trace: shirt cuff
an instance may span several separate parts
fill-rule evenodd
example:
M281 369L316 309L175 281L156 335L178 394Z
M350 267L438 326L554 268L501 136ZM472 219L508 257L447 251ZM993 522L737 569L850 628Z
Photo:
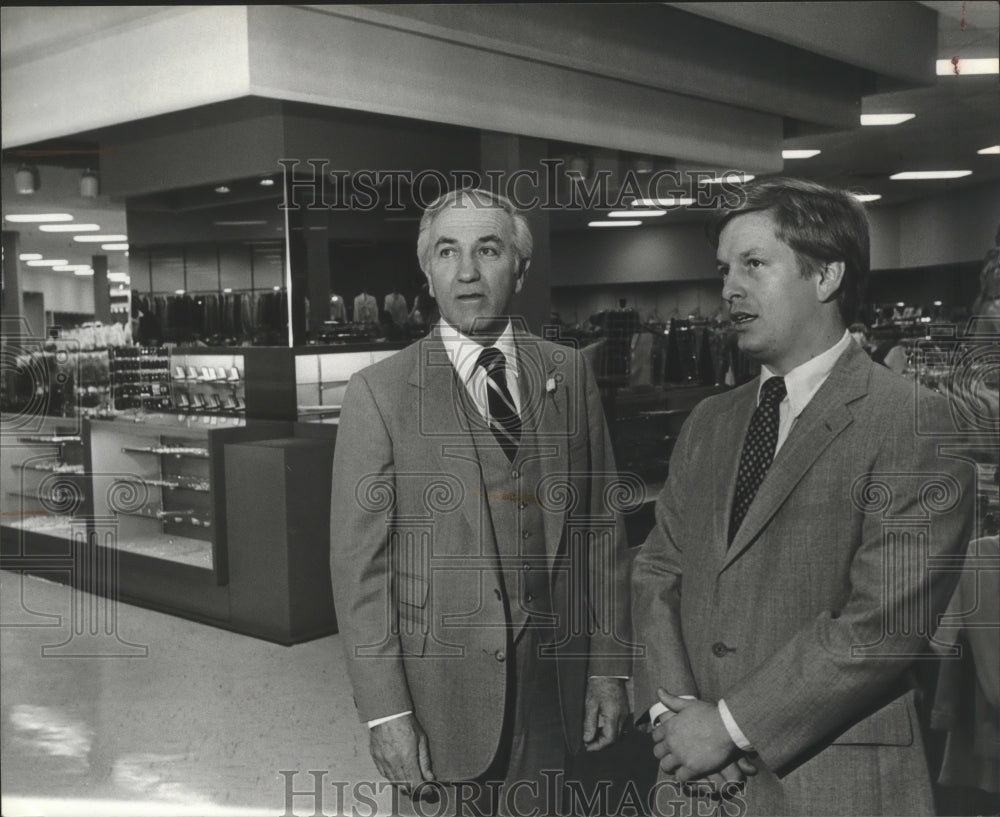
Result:
M661 717L667 713L674 714L668 707L661 702L657 702L649 708L649 717L651 725L655 727L657 724L657 719ZM695 700L695 696L689 695L682 695L677 697L690 700Z
M387 722L412 714L412 710L408 710L403 712L398 713L366 722L369 729Z
M737 747L743 751L748 752L752 752L753 748L751 743L744 734L736 722L724 700L720 699L718 703L718 711L731 738Z

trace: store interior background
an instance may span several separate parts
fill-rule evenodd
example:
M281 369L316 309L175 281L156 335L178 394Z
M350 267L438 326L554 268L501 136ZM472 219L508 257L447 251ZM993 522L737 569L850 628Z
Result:
M402 292L410 309L424 282L414 250L420 212L404 187L402 209L281 208L287 181L281 160L296 163L292 199L305 204L314 193L312 159L328 173L494 171L506 176L559 160L554 194L564 202L575 185L565 169L578 167L589 183L606 171L612 196L629 172L641 181L656 171L799 176L882 198L867 204L873 239L869 307L902 303L938 320L965 320L980 287L980 269L1000 227L1000 148L1000 90L997 75L936 75L936 60L996 58L1000 42L997 3L986 0L928 2L125 7L6 7L0 10L2 97L3 320L5 336L39 338L89 322L127 322L132 296L219 295L227 291L287 295L288 319L244 342L301 353L323 338L334 292L350 305L357 294ZM307 769L330 769L346 780L372 779L365 732L356 722L346 675L327 637L287 647L202 624L213 604L234 616L239 570L221 531L213 542L213 576L194 582L150 570L129 579L143 584L142 608L119 605L123 638L152 648L143 661L52 661L40 657L48 635L36 611L73 621L72 598L55 585L26 585L4 570L4 813L284 813L287 788L277 769L300 769L295 787L310 788ZM626 306L645 324L723 316L713 250L704 236L706 213L682 206L632 227L590 228L609 208L584 207L531 212L536 255L515 308L536 332L557 317L565 330L593 329L589 317ZM10 215L61 212L117 238L112 250L8 219ZM971 170L965 177L927 181L891 181L900 170ZM861 114L915 113L900 126L861 127ZM86 268L76 271L32 266L20 256L33 253ZM26 164L34 175L34 193L17 193L14 174ZM289 428L323 442L323 434L296 420L293 392ZM97 196L81 196L81 176L89 170L100 180ZM188 594L175 619L161 614L178 591ZM958 813L970 803L947 794L941 812ZM344 190L328 178L321 195L332 204ZM792 149L820 150L812 159L782 159ZM185 336L177 342L216 345L218 338ZM242 602L264 606L264 584ZM648 454L649 446L636 436L632 449ZM294 813L313 813L303 799Z

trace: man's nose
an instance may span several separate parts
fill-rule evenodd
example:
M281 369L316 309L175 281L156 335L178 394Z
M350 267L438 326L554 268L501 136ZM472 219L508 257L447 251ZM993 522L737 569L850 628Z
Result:
M460 263L458 276L459 280L467 282L477 280L480 276L478 261L474 256L463 256Z
M730 272L723 278L722 296L723 300L732 303L733 299L743 297L744 293L743 288L736 274Z

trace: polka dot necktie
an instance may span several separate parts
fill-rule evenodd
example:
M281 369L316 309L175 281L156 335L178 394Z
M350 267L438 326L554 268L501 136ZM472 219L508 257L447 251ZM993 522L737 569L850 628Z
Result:
M480 354L476 364L485 368L487 376L487 385L489 425L497 441L504 451L509 461L513 462L520 442L521 428L520 418L506 382L504 354L495 347L486 347Z
M778 437L779 421L779 405L788 392L782 377L773 377L766 380L762 386L759 403L752 417L742 451L739 465L736 490L730 519L728 541L731 544L759 488L774 457Z

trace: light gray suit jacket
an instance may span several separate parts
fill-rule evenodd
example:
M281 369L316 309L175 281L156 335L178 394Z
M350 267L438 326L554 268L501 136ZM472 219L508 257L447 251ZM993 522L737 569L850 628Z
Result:
M756 401L758 381L702 402L688 419L672 456L668 481L657 501L655 527L634 562L633 611L637 642L648 649L648 658L636 662L636 709L643 712L656 701L656 687L714 702L724 697L733 717L758 753L759 774L748 779L746 794L748 814L909 814L934 813L908 670L928 645L928 634L954 586L954 573L933 569L933 559L965 551L973 519L974 473L972 463L938 450L942 437L932 432L952 428L946 401L877 365L853 342L796 422L770 468L731 546L727 548L727 530L741 448Z
M442 780L470 779L486 769L496 752L505 712L507 637L524 612L504 608L495 539L464 390L439 338L430 337L353 376L346 392L334 458L331 517L331 570L336 610L359 715L365 721L412 709L428 734L435 773ZM630 675L628 612L628 556L620 512L630 486L618 484L603 412L590 368L575 350L516 332L520 368L522 444L536 443L542 471L538 484L520 486L521 497L500 498L539 502L543 516L550 589L558 624L559 689L567 746L579 746L587 675Z

